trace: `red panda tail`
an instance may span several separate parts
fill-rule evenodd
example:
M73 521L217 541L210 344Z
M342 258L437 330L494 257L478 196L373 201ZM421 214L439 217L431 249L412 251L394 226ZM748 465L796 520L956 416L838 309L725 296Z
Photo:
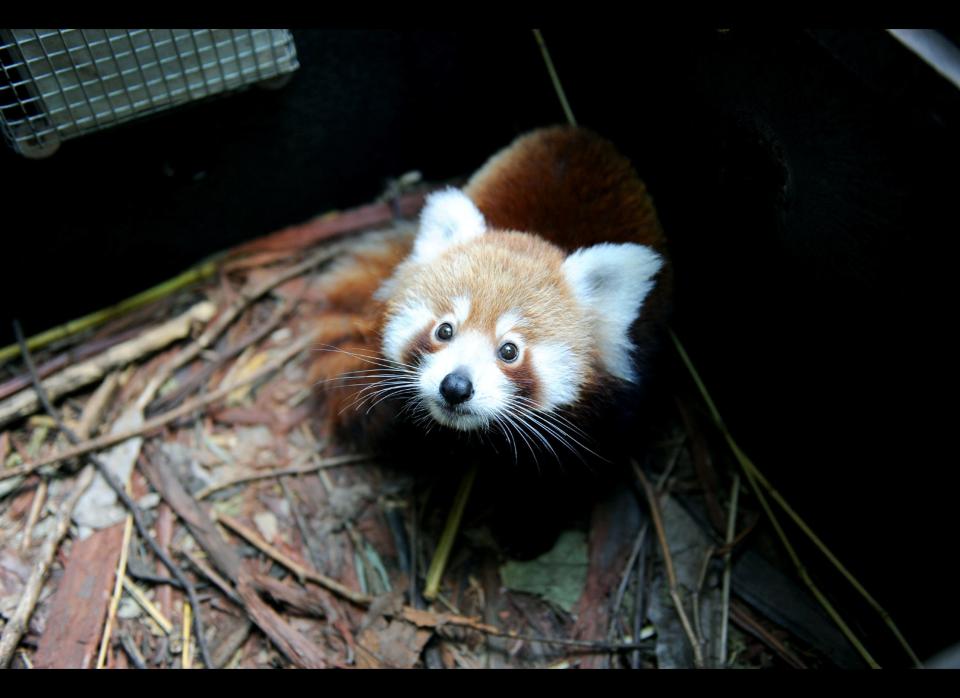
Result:
M475 203L491 226L504 229L532 232L569 251L601 242L631 242L646 245L660 251L664 244L663 236L651 198L629 160L617 151L613 144L586 129L568 126L559 126L538 130L520 137L509 146L492 157L468 182L465 192Z

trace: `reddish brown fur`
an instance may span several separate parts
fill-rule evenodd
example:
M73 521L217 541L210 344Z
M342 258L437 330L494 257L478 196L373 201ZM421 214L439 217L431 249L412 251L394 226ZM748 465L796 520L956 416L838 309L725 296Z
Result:
M422 356L435 350L439 344L433 336L433 322L424 327L422 331L417 335L404 352L403 357L404 362L408 364L415 365Z
M409 252L412 240L412 230L406 234L371 241L345 260L324 279L325 311L316 318L321 333L317 340L318 351L310 369L310 379L321 395L327 431L339 431L356 417L351 405L362 386L347 385L337 379L347 373L376 367L364 357L377 357L380 353L380 330L383 322L384 304L374 298L375 292Z
M515 364L507 364L502 367L504 374L512 380L517 389L517 394L530 400L537 401L539 397L539 384L536 376L532 368L532 362L533 348L528 348L523 362Z
M563 126L540 130L521 138L495 156L471 178L464 190L484 215L490 227L532 232L568 251L602 242L632 242L647 245L661 252L664 240L652 201L630 162L607 141L584 129Z

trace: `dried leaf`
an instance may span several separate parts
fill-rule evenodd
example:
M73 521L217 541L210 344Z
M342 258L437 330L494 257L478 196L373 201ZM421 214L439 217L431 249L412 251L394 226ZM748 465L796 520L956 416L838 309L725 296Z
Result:
M358 652L357 663L360 668L384 667L389 668L412 668L418 660L425 644L431 637L432 633L401 621L386 622L382 620L363 631L357 639L358 644L376 656L370 657L366 652Z
M509 561L500 567L500 575L504 586L515 590L536 594L556 604L568 613L572 611L581 595L587 580L588 564L587 540L585 535L577 530L562 533L552 549L540 557L525 562Z

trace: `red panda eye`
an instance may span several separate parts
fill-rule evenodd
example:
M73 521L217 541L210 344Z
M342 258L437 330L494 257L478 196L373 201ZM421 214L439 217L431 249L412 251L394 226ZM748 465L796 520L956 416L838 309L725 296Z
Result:
M435 334L437 338L442 341L447 341L451 339L454 333L452 325L449 323L441 323L438 327Z
M510 342L507 342L501 346L498 353L501 359L506 362L512 362L516 360L518 356L518 349L516 345Z

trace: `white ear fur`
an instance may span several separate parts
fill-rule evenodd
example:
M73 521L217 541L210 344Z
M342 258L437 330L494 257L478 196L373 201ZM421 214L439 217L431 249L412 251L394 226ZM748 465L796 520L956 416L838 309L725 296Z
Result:
M448 188L428 196L420 220L420 228L414 244L410 259L418 263L430 261L453 245L467 241L482 234L486 228L486 222L481 213L470 199L460 189Z
M653 278L662 266L662 257L648 247L631 243L618 244L602 243L591 247L580 249L569 255L562 266L565 277L578 301L590 311L602 362L609 373L626 381L636 381L636 374L630 355L633 345L628 333L631 325L638 316L643 302L653 287Z

